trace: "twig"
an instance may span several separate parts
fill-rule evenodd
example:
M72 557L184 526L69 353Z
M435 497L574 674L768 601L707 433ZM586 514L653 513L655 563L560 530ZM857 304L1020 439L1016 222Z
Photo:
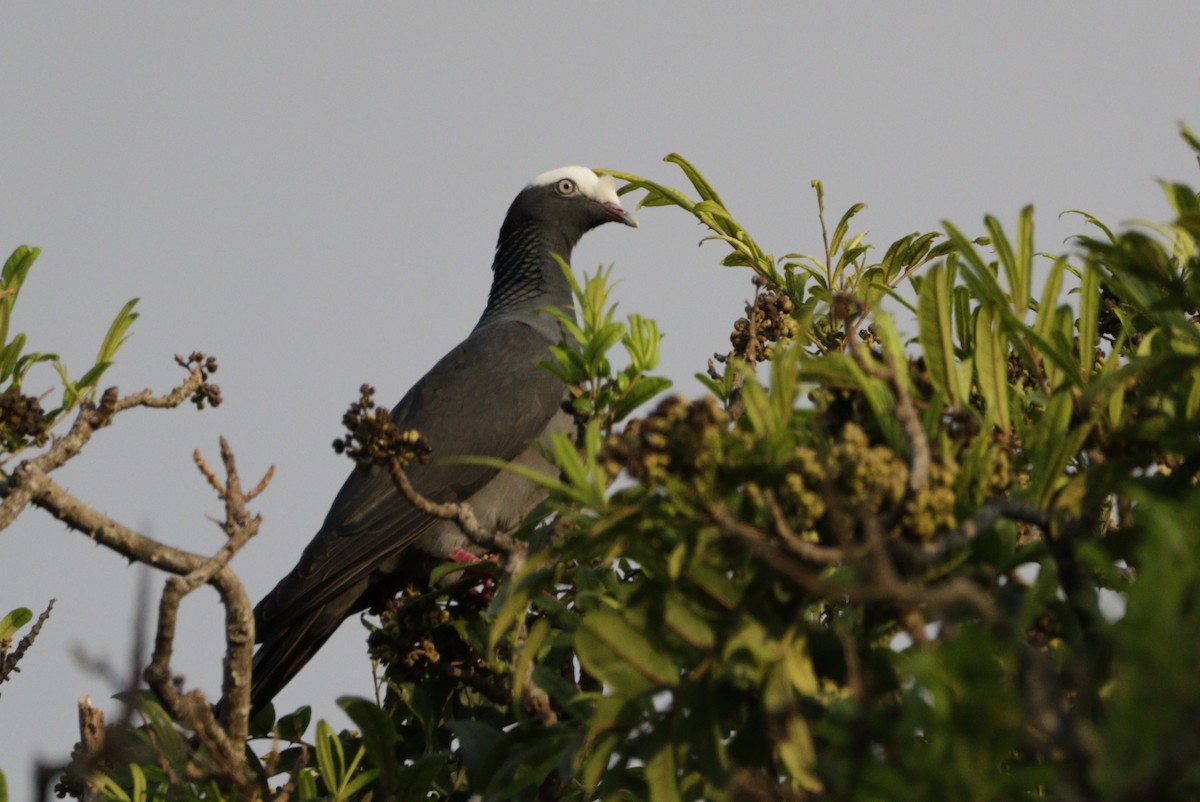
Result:
M104 714L102 710L93 706L90 697L84 695L78 702L81 755L83 766L93 766L101 761L106 748L106 731ZM93 773L89 770L84 778L85 790L82 802L94 802L104 799L98 781L89 776Z
M841 548L825 546L805 540L795 533L792 529L774 493L768 489L764 494L765 501L771 513L776 532L787 544L791 550L805 560L822 565L834 565L844 562L847 558L847 551Z
M981 534L990 530L1002 519L1017 521L1033 525L1047 532L1049 525L1045 515L1038 509L1023 502L1005 498L999 498L986 503L970 518L962 522L955 530L941 535L923 547L914 547L903 541L895 541L895 548L899 550L905 562L918 569L926 568L938 564L951 553L965 547Z
M10 673L19 672L17 665L40 632L43 625L48 619L56 600L51 598L47 607L39 616L27 634L21 638L15 650L4 656L4 660L0 662L0 683L6 680Z
M728 534L733 535L771 568L815 596L850 602L885 602L904 608L926 605L940 609L963 605L974 608L987 623L996 624L1000 618L993 602L979 587L962 577L955 577L942 584L924 586L907 583L896 573L879 541L873 541L868 528L868 547L863 551L864 567L871 573L870 582L843 585L832 583L806 567L780 548L762 531L735 518L727 508L719 504L713 504L708 507L709 514Z
M166 395L156 395L148 389L119 399L117 388L109 388L102 396L99 405L85 404L81 406L68 433L55 441L45 452L19 465L9 480L0 484L0 495L4 499L0 506L0 531L10 525L29 503L34 502L34 492L20 481L21 472L31 471L35 474L46 475L60 467L79 453L95 431L109 425L116 413L135 407L162 408L177 407L205 386L206 375L201 366L190 369L189 377Z
M42 508L57 519L125 557L179 575L167 581L161 600L153 654L144 676L173 718L192 726L218 759L226 777L241 787L255 779L246 771L243 748L248 732L249 683L254 637L252 606L243 586L227 565L232 556L257 532L262 518L248 514L244 503L264 490L272 475L270 470L250 494L243 494L231 449L223 438L220 446L228 479L222 482L203 464L202 472L225 502L226 516L222 525L228 541L210 558L158 543L88 506L51 479L50 473L78 455L96 431L109 425L117 413L136 407L173 408L190 399L198 404L219 402L219 389L207 383L207 374L216 369L216 360L197 354L175 360L190 371L187 378L171 391L160 396L147 389L121 398L114 387L105 391L98 404L82 404L69 431L38 456L21 463L6 482L0 483L0 529L8 525L31 503ZM205 583L215 586L226 610L226 656L223 685L226 701L224 728L218 726L210 707L199 690L184 695L177 687L170 666L179 603L185 595Z
M226 515L221 525L228 539L212 557L204 560L183 576L168 579L160 602L159 623L152 660L145 673L147 681L174 714L193 724L202 741L234 767L242 766L241 745L247 739L251 664L254 640L254 623L251 603L243 585L227 567L229 561L260 528L261 516L251 516L247 510L234 455L227 441L220 437L220 448L227 478L222 482L197 452L194 456L199 469L225 503ZM205 584L212 583L226 604L226 661L223 688L222 728L218 727L207 703L198 692L183 697L174 686L170 665L178 607L184 596ZM255 490L265 487L271 475L269 471Z
M471 507L465 502L453 502L437 503L420 494L411 484L400 459L394 457L386 464L395 485L412 505L429 516L452 521L476 544L491 549L496 549L507 552L513 552L517 546L516 541L508 534L485 528L480 524Z

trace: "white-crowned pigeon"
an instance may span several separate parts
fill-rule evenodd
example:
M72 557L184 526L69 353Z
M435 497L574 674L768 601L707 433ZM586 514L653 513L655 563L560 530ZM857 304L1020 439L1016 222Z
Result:
M435 502L467 502L483 526L502 531L515 528L544 496L538 486L513 472L469 464L444 464L440 459L468 455L485 456L550 470L539 449L555 431L568 431L573 424L563 408L565 388L557 377L538 365L562 337L556 320L538 309L551 306L574 309L570 287L553 255L569 260L573 247L587 231L611 220L637 227L636 219L621 208L612 177L600 177L587 167L571 166L540 174L514 198L501 228L492 267L493 281L487 305L473 331L413 386L391 413L400 430L417 429L433 449L427 464L411 463L406 471L416 491ZM473 545L454 523L429 517L406 501L385 470L356 468L341 488L323 524L294 568L255 608L257 640L262 643L254 658L250 708L257 712L283 688L348 616L390 599L415 573L414 567L449 559L458 549L472 550Z

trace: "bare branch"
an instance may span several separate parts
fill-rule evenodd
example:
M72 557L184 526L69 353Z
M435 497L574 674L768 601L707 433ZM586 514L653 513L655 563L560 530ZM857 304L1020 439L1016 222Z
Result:
M213 556L201 562L183 576L167 580L160 603L159 623L152 660L144 675L174 715L190 723L213 753L234 767L242 766L241 747L248 734L249 689L254 639L254 623L251 603L241 583L227 567L229 561L260 528L261 516L251 516L247 510L234 455L227 441L221 437L220 446L226 474L226 480L219 479L197 451L195 457L197 465L225 503L226 515L221 525L228 539ZM178 607L185 595L210 582L218 589L226 608L226 661L223 685L223 730L218 726L208 705L198 691L183 697L174 686L170 665ZM269 471L255 490L264 489L273 472Z
M231 450L223 439L221 447L229 479L215 484L226 506L226 518L222 525L229 539L211 558L168 546L138 533L83 503L49 477L50 472L78 453L97 429L109 424L115 411L140 406L176 407L203 386L203 372L197 367L183 384L165 397L144 393L117 400L114 391L107 392L99 407L82 407L70 432L39 457L21 464L5 486L4 514L14 517L31 502L59 520L127 558L183 576L169 580L163 594L153 656L144 676L172 715L194 727L216 754L227 757L233 767L244 765L241 748L248 731L249 681L254 639L252 605L240 581L226 565L232 557L258 530L262 518L247 513ZM217 589L226 611L226 660L223 688L228 704L228 734L219 731L208 705L198 693L184 696L175 688L170 667L177 609L183 596L207 582ZM255 488L258 493L265 487L269 475Z
M78 704L80 739L82 765L91 766L101 762L106 748L106 731L104 714L102 710L93 706L89 696L80 697ZM98 784L90 777L85 777L86 788L82 802L91 802L104 799Z
M186 361L179 363L189 367L189 376L173 390L163 395L156 395L149 389L120 398L116 388L109 388L104 392L98 405L82 404L68 433L54 440L52 445L42 453L18 466L12 478L0 484L0 495L4 499L0 507L0 530L8 527L33 499L31 488L22 485L18 478L22 471L30 467L43 476L57 469L79 453L95 431L109 425L117 413L136 407L161 408L174 408L198 394L219 396L219 391L206 384L207 369L216 367L209 357L209 363L192 365Z

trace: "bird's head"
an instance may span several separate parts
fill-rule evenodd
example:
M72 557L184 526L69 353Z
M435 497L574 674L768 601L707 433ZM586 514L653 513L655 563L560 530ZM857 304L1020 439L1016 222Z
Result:
M639 226L636 218L621 207L612 176L599 176L589 168L578 166L567 166L548 171L534 178L517 196L510 207L501 235L502 240L506 232L532 221L554 231L573 245L586 231L608 222L619 222L632 227Z

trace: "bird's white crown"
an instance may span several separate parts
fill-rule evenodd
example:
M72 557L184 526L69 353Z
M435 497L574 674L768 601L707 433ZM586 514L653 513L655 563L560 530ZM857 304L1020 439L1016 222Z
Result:
M599 176L589 168L575 165L557 168L540 174L530 182L529 187L550 185L564 178L574 181L581 193L599 202L619 204L615 180L609 175Z

